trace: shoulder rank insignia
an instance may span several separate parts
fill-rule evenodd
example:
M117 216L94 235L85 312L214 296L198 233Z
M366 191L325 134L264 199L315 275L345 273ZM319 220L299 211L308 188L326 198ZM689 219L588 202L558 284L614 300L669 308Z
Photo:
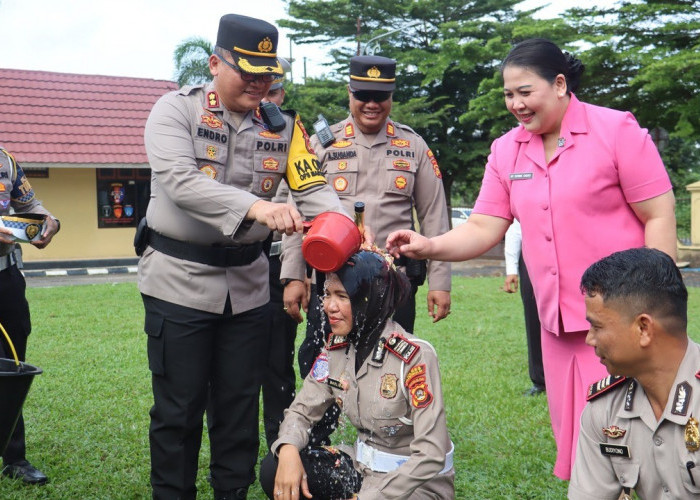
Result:
M395 333L386 341L385 348L407 363L411 360L420 349L419 345L410 341L398 333Z
M328 342L327 350L333 350L348 346L347 338L344 336L335 335L331 335Z
M386 338L381 338L377 341L372 358L372 361L381 363L383 361L385 354L385 348Z
M611 376L610 376L598 381L590 386L588 392L586 399L588 401L590 401L613 388L613 387L620 386L627 378L623 376Z

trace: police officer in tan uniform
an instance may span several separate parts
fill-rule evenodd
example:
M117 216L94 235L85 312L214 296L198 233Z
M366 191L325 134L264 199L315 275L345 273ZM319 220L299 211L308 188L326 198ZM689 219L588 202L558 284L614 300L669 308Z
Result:
M262 253L262 243L272 230L287 233L303 230L301 213L310 218L325 210L343 211L335 193L328 187L298 115L260 112L258 107L275 77L283 73L276 56L277 28L262 20L231 14L220 19L215 53L208 59L213 81L206 85L186 87L163 96L154 106L146 124L145 143L152 172L151 197L146 217L149 230L137 234L137 251L141 252L138 282L146 310L145 323L154 397L150 426L151 480L154 498L196 498L195 483L204 412L206 406L211 450L211 481L216 499L245 498L253 480L258 448L258 404L263 362L262 351L269 324L267 305L269 298L267 257ZM298 208L270 200L284 177Z
M687 291L680 272L671 258L660 250L639 248L615 253L593 264L583 275L581 287L585 294L587 318L591 325L586 341L595 351L611 375L591 386L586 407L582 415L577 452L568 493L570 499L632 499L632 489L640 499L677 499L700 498L700 360L700 345L689 340L687 334Z
M31 331L30 312L25 295L26 283L19 268L21 252L9 227L0 227L0 322L10 337L20 362L25 360L28 337ZM0 146L0 215L5 216L13 212L18 216L29 213L43 215L42 235L30 244L41 249L46 247L60 228L60 222L41 204L21 167L10 153ZM23 418L21 414L2 456L3 462L2 475L24 481L27 484L43 484L47 482L47 476L26 460L25 431ZM0 334L0 358L13 358L12 351L4 339L4 335ZM31 240L39 229L38 225L30 224L25 231L27 239ZM9 226L12 221L5 221Z
M389 119L396 76L396 60L377 56L356 56L350 60L350 81L348 87L350 117L329 127L334 140L324 145L318 133L311 136L311 143L321 162L329 183L335 189L348 212L352 213L355 202L364 202L364 221L372 227L377 242L384 243L390 231L413 228L413 207L416 212L422 235L436 236L449 230L447 208L441 175L435 156L422 138L409 127ZM427 296L428 312L435 322L450 314L451 267L449 263L430 261L427 270L429 289ZM301 281L305 268L301 252L290 245L283 255L282 278L289 281L285 290L285 304L292 315L298 314L297 304L301 302L305 291ZM316 298L312 292L309 308L306 338L299 351L300 372L304 377L323 344L324 334L320 325ZM411 279L413 291L407 302L396 312L395 319L406 331L413 332L415 316L415 293L425 278L424 262L402 260L397 263Z
M261 467L261 483L269 497L282 500L302 498L302 494L311 493L314 498L350 498L354 492L363 500L398 499L454 499L453 448L447 431L437 355L431 345L411 335L390 318L395 309L410 293L410 284L403 273L398 272L382 255L362 250L337 272L329 275L323 300L323 307L333 334L317 358L299 393L285 415L278 438L271 451L279 457L278 466L275 459L268 455ZM318 464L308 447L310 428L322 418L326 409L336 402L358 431L358 438L353 449L347 450L354 459L355 474L344 474L345 490L328 492L335 482L328 479L333 470ZM331 452L340 458L345 455L331 448Z

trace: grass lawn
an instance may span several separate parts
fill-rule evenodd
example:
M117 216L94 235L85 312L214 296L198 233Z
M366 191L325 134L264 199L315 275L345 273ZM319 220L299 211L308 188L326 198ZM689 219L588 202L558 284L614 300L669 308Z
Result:
M7 479L0 479L0 498L4 500L50 499L149 499L148 412L152 402L146 356L142 301L133 283L31 289L27 293L32 312L33 326L27 359L45 371L35 379L24 408L27 425L28 458L51 477L45 487L28 487ZM555 450L544 396L528 398L521 395L528 387L526 343L519 295L501 292L502 278L459 278L454 279L452 315L434 326L425 313L425 288L419 292L417 334L433 343L440 358L449 429L456 448L457 499L565 499L567 484L551 475ZM204 437L198 478L199 498L210 499L213 495L205 479L208 471L208 442ZM690 311L699 310L700 290L690 288ZM250 499L265 499L257 483L250 489ZM691 335L697 340L700 322L691 320ZM352 431L345 430L340 437L351 441ZM265 444L261 429L261 459Z

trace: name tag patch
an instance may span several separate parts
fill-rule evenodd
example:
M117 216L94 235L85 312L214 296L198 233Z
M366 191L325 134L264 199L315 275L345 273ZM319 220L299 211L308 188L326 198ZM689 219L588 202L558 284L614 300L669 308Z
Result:
M530 172L523 172L521 173L513 173L509 175L510 180L527 180L532 178L534 173Z
M606 456L614 456L619 457L630 458L629 446L623 445L614 445L606 443L598 443L602 454Z

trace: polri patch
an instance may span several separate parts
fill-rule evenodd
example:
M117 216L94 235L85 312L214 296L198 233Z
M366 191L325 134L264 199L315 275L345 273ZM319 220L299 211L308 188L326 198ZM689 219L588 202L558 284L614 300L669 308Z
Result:
M613 456L617 457L630 458L629 446L623 445L614 445L606 443L598 443L602 454L606 456Z

